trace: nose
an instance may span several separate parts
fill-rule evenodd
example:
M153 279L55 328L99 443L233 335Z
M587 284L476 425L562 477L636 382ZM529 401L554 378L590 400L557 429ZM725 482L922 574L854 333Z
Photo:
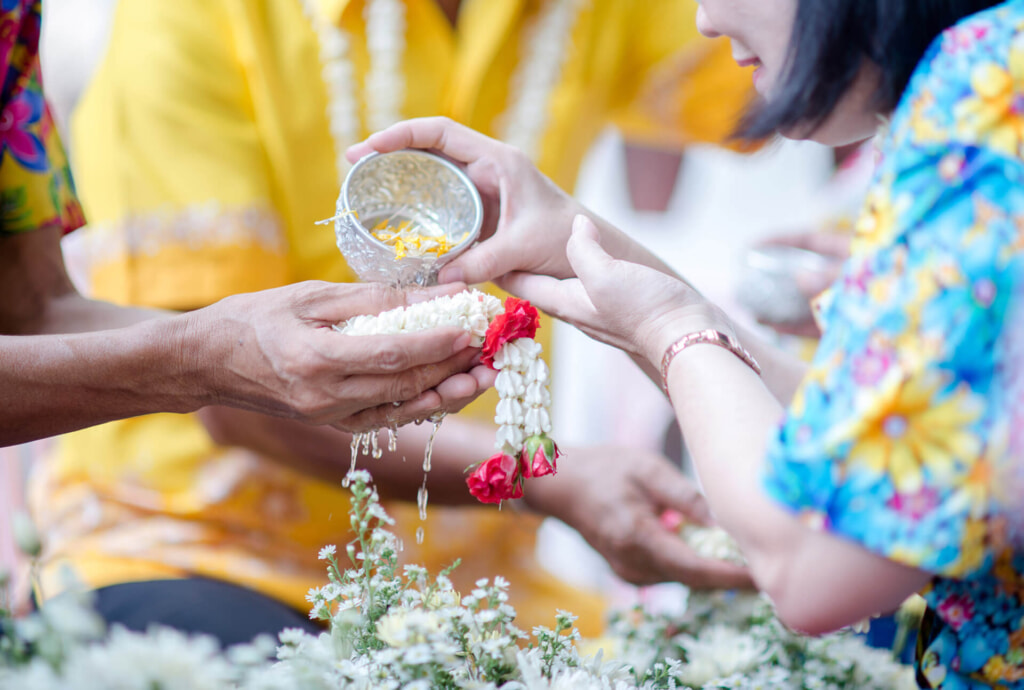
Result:
M707 13L703 5L700 5L697 10L696 21L697 28L700 33L706 37L711 38L716 38L722 35L715 29L707 15Z

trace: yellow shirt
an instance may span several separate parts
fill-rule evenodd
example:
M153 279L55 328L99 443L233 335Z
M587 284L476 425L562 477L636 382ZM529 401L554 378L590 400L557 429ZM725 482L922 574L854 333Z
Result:
M76 176L91 225L82 238L93 295L114 301L178 309L200 307L232 293L268 288L303 279L352 280L330 232L313 221L332 215L339 184L317 37L298 0L136 0L119 3L106 55L72 122ZM192 416L153 415L86 430L61 439L59 454L40 469L33 485L35 515L49 532L46 591L56 591L56 566L68 563L91 586L196 574L242 583L303 609L306 589L325 580L316 552L323 544L347 542L347 493L241 449L216 447ZM672 145L724 139L747 97L746 79L728 59L728 51L696 37L693 0L593 0L584 4L565 37L566 57L548 99L538 165L561 185L571 189L582 157L602 127L618 120L632 138ZM446 114L485 132L496 132L527 35L543 2L539 0L466 0L454 30L433 0L406 0L403 116ZM531 556L537 519L487 508L431 509L423 547L414 547L415 508L391 506L404 527L408 560L439 568L462 556L456 584L465 588L476 577L502 574L512 582L513 600L526 626L550 623L555 607L576 611L585 633L600 630L600 600L568 589L539 572ZM322 0L320 10L348 34L357 83L363 84L368 66L362 1ZM482 419L493 415L494 399L486 396L475 408Z

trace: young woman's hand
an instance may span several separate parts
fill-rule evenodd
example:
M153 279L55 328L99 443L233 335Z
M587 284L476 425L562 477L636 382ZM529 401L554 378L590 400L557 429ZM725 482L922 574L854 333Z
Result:
M528 299L538 307L578 328L593 338L647 360L657 367L664 352L671 344L687 333L710 328L731 333L731 327L724 315L682 280L647 266L612 258L599 244L597 230L588 218L577 215L572 236L567 245L567 257L577 278L562 280L519 272L505 277L499 283L504 289Z
M541 173L521 151L445 118L435 117L405 121L377 133L348 150L347 155L352 162L373 152L388 152L409 148L433 150L462 165L480 192L484 203L484 225L480 242L447 265L440 273L441 282L483 283L516 270L565 278L573 275L564 254L573 216L582 210L576 202Z

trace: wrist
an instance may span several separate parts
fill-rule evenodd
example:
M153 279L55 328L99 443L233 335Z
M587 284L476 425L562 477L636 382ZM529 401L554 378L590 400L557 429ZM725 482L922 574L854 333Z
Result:
M658 371L662 365L664 356L671 346L689 334L707 330L718 331L729 337L735 337L735 330L730 321L720 309L708 302L700 302L677 310L657 320L644 332L640 334L641 355Z
M158 335L163 341L170 344L168 357L174 378L179 388L175 393L181 398L184 405L194 410L219 402L221 397L217 378L218 363L226 359L222 350L223 339L214 337L197 311L162 320L157 324L161 331Z

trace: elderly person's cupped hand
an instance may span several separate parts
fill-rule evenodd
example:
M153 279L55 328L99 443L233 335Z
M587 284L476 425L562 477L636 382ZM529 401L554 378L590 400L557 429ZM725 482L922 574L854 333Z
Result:
M531 508L562 520L575 529L604 557L616 575L635 585L649 585L664 582L680 582L697 589L733 589L754 587L751 576L745 568L729 563L701 557L682 539L659 519L665 511L678 512L689 524L708 525L711 520L709 508L695 484L661 455L642 448L600 446L581 448L567 448L557 475L533 486L523 499Z
M493 383L493 372L474 363L479 351L470 346L470 334L453 327L399 335L346 336L331 327L359 314L373 314L456 291L459 285L407 292L382 286L305 282L265 292L233 296L187 316L189 329L204 331L208 336L188 338L186 343L206 342L202 352L194 346L184 354L214 394L208 404L221 404L316 423L328 423L345 430L356 431L406 423L437 413L461 409ZM211 355L208 345L220 344Z

